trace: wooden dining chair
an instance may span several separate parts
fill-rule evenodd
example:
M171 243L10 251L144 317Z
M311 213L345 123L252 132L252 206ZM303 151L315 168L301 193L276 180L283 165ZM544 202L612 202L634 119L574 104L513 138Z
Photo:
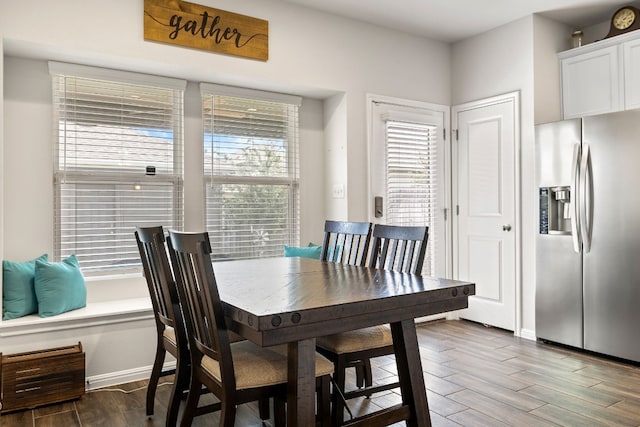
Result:
M370 241L372 224L368 222L355 222L335 221L325 220L323 242L321 250L321 260L353 265L365 266Z
M288 370L286 345L263 348L247 340L230 343L227 327L211 260L211 248L208 233L189 233L170 231L168 246L178 290L185 307L184 314L191 352L191 382L186 405L180 426L190 426L197 409L203 385L220 400L220 426L234 426L237 405L272 397L274 401L274 420L276 425L284 425ZM330 424L330 376L333 372L333 364L317 353L315 362L318 397L318 410L322 425Z
M389 325L380 325L317 338L316 342L318 351L334 363L334 379L338 388L342 391L345 400L361 396L370 396L374 393L399 387L398 381L374 386L370 360L371 358L394 354L392 335ZM428 227L389 226L376 224L372 232L372 242L368 265L377 268L420 274L424 260L428 235ZM334 426L343 424L345 403L335 392L332 397ZM345 370L350 367L356 367L356 390L345 390Z
M181 398L188 389L190 373L190 361L186 331L178 296L178 292L173 277L166 248L164 231L161 226L144 228L138 227L135 232L135 236L153 308L157 337L156 352L150 379L147 387L146 406L146 415L151 416L154 412L155 395L160 377L166 375L175 374L166 415L166 427L175 426L177 422L178 412ZM163 370L164 363L167 351L176 358L176 369Z

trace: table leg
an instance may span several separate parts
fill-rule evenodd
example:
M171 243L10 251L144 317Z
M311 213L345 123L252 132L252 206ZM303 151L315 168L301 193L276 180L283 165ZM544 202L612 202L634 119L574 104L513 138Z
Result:
M408 426L431 426L430 416L429 411L421 363L414 320L412 319L391 324L394 347L403 404L410 406L411 416L407 423Z
M288 344L288 379L287 402L287 425L293 427L298 426L302 427L315 425L315 338L311 338Z

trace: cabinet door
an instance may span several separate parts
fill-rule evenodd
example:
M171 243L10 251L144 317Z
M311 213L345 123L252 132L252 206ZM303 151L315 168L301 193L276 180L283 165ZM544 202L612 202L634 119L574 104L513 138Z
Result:
M640 108L640 39L623 43L624 64L625 72L624 76L625 86L624 94L625 104L625 109L631 109Z
M565 119L616 111L622 108L620 78L621 71L618 62L618 46L609 47L562 59L561 65L562 71L563 114Z

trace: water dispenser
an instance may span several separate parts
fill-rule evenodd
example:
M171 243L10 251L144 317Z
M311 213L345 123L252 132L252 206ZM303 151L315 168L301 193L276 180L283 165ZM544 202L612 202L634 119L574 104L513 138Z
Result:
M540 234L571 234L571 223L572 219L571 212L571 191L569 186L558 186L556 187L541 187L539 190L539 229Z

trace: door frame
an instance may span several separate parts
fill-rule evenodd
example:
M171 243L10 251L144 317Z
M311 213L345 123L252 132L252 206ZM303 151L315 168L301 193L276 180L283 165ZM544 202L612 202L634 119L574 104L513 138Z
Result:
M375 222L373 201L375 196L372 192L371 179L372 144L374 143L373 128L374 130L373 103L381 103L395 105L401 108L412 108L436 111L443 114L444 138L444 180L444 206L446 218L444 223L445 235L445 241L444 254L446 258L445 263L445 276L451 279L453 272L453 235L452 188L452 155L451 106L407 99L367 93L366 98L367 138L367 167L368 171L367 180L367 200L369 204L367 210L369 222Z
M521 127L520 90L452 106L451 116L453 132L458 129L458 113L511 101L514 107L514 159L514 189L515 243L515 285L514 295L515 303L514 336L521 336L522 318L522 262L521 258L522 248L522 224L521 199L522 195L521 184ZM458 179L459 175L458 171L459 153L456 137L456 143L452 143L452 207L459 205ZM459 244L460 238L458 226L458 217L456 213L456 220L452 222L453 273L454 279L457 279L459 256Z

